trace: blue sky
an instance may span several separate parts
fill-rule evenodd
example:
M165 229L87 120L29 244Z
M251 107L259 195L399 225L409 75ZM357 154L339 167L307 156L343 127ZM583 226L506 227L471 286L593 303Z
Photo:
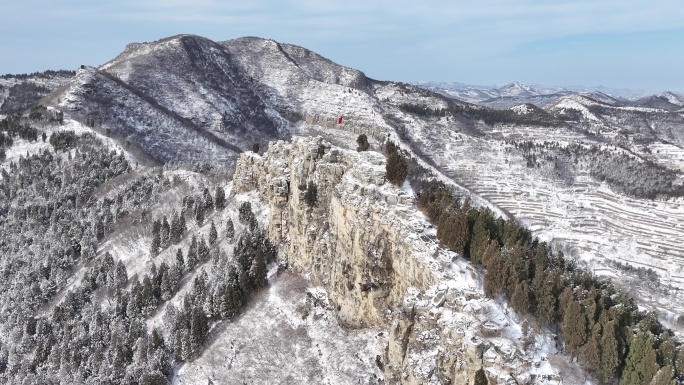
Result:
M341 64L359 69L375 79L406 81L439 80L488 85L517 81L545 85L567 85L602 86L650 91L684 91L684 8L680 0L577 0L555 1L533 0L434 0L425 2L397 0L296 0L264 1L174 0L64 1L26 0L0 4L3 16L0 26L0 73L23 73L49 69L75 69L81 64L100 65L117 55L130 42L151 41L181 33L192 33L218 41L249 35L264 37L309 48Z

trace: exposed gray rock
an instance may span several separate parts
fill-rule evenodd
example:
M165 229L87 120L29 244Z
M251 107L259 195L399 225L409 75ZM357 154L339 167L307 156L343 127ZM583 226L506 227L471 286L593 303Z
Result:
M511 342L502 343L501 329L509 327L507 321L491 322L489 318L501 313L494 303L485 301L480 291L467 290L446 286L446 275L454 254L441 249L434 239L416 234L430 225L418 214L413 196L384 180L385 156L375 152L358 152L334 148L320 138L295 138L291 144L282 141L272 142L263 156L245 152L238 160L234 178L234 193L243 193L256 190L269 207L268 235L279 247L279 255L297 270L308 276L312 282L325 288L341 322L349 327L383 326L389 330L388 343L375 361L383 369L387 384L471 384L475 371L484 366L490 379L503 383L513 377L521 383L530 381L530 359ZM312 208L304 202L305 190L310 181L317 185L318 201ZM484 351L503 346L506 353L483 359ZM478 273L465 268L458 273L472 276Z

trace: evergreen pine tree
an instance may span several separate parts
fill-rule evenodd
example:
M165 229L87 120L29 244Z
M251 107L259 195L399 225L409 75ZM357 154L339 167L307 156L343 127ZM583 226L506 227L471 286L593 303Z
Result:
M175 330L172 335L172 344L171 348L174 357L177 362L183 362L183 345L182 330Z
M587 337L587 320L581 305L579 301L573 299L569 303L565 311L561 327L563 338L570 350L572 356L576 356L579 349L585 342Z
M153 294L153 290L151 281L148 275L145 275L143 279L142 286L141 297L141 309L144 314L150 314L156 307L156 301Z
M169 300L172 296L174 289L172 286L169 275L172 268L168 268L163 271L161 277L160 287L161 295L161 299L165 301Z
M254 215L252 211L251 204L248 202L243 202L240 207L239 210L239 220L243 225L247 225L251 222L254 217Z
M660 368L657 364L656 357L656 353L653 347L653 338L648 332L638 331L629 342L629 352L625 360L625 365L622 374L622 379L621 383L624 385L648 385Z
M191 340L192 352L195 353L199 352L206 339L208 332L208 321L206 316L202 309L196 307L192 309L191 320L191 326L190 330Z
M234 226L232 219L228 219L226 225L226 237L231 243L233 240L235 235L235 231Z
M198 226L202 226L205 217L205 213L206 207L202 204L196 204L194 210L195 215L195 219L196 221Z
M516 287L511 298L511 305L515 311L519 314L524 315L528 313L530 309L530 293L529 288L527 282L523 281L516 285Z
M178 247L176 255L176 267L179 273L184 273L185 269L185 264L182 249Z
M161 239L159 231L155 231L157 232L153 232L150 247L150 253L151 257L155 257L159 254L161 243Z
M668 365L660 368L651 381L649 385L675 385L676 383L674 376L674 370L672 366Z
M257 288L265 286L267 282L267 267L265 259L262 250L257 249L251 262L250 271L249 273L252 284L254 288Z
M225 193L224 189L220 186L217 186L216 188L214 202L217 209L218 210L223 210L225 206Z
M178 289L180 284L180 280L182 276L182 271L179 270L179 266L176 264L170 266L168 274L169 293L175 293Z
M406 162L402 155L397 152L393 152L388 155L386 163L386 177L388 181L398 186L402 186L405 180L408 175L408 167Z
M204 262L208 261L210 256L209 249L207 245L206 241L203 236L199 242L198 241L197 248L197 256L199 261Z
M500 291L503 285L501 274L504 268L504 262L499 250L499 248L495 241L491 241L486 251L484 257L487 262L486 266L487 270L484 279L484 292L487 297L492 298L496 296Z
M199 263L197 249L198 251L198 245L197 240L195 236L193 236L190 246L187 253L186 263L188 271L193 271Z
M208 188L205 188L203 192L203 201L205 212L209 212L214 209L214 201L210 192Z
M617 374L617 371L621 363L621 358L619 354L620 349L617 337L616 325L616 321L609 321L602 325L603 329L601 340L601 356L599 369L598 373L599 381L604 384L612 381Z
M115 287L120 289L124 287L127 283L128 279L126 268L122 261L120 260L119 260L116 265L114 283Z
M558 313L557 317L561 324L566 310L571 301L575 300L574 299L573 291L571 285L567 285L560 294L558 298Z
M684 347L681 345L679 345L676 350L675 354L674 367L675 373L675 377L681 377L684 373Z
M179 223L180 235L179 240L184 235L187 230L184 211L183 213L182 211L179 217Z
M600 368L601 354L601 327L600 323L595 323L586 344L581 348L581 359L587 369L595 373Z
M172 217L170 229L170 240L173 244L177 244L179 242L182 237L182 232L180 226L180 218L177 212Z
M162 249L165 249L169 244L171 236L171 228L166 216L164 216L162 220L160 232L160 245Z
M660 344L658 348L658 352L659 362L660 366L669 366L674 369L675 365L676 351L676 347L672 337L669 333L662 333L660 337Z
M556 308L558 293L558 273L556 270L548 272L538 269L533 280L533 290L535 290L537 299L536 303L535 314L540 324L544 325L553 321L556 315Z
M96 239L101 242L104 238L105 234L104 223L101 218L98 217L97 221L96 222L95 229Z
M473 226L470 243L470 257L473 262L482 263L482 257L490 241L489 222L491 215L488 210L483 210L478 212L476 219Z
M211 223L209 234L209 244L213 247L216 243L218 236L217 230L215 225L213 221Z

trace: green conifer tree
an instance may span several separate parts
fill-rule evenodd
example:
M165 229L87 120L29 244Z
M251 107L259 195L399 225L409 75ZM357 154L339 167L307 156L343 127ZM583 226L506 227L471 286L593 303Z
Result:
M225 192L223 188L221 186L217 186L215 191L215 195L214 202L217 210L223 210L225 206L226 201L225 198Z
M599 381L604 384L611 382L617 375L617 371L621 363L621 358L619 354L620 349L617 337L616 322L614 321L609 321L602 325L603 326L603 330L601 338L601 354L600 365L598 373Z
M232 219L228 219L226 225L226 237L231 243L233 240L235 235L235 231L234 226Z
M487 209L486 210L478 211L478 213L473 226L470 243L470 257L473 262L482 263L482 257L490 241L489 224L490 215Z
M197 240L195 236L193 236L190 246L187 253L186 261L187 269L190 271L194 270L199 263L198 254L198 244Z
M211 223L209 234L209 244L213 247L216 243L218 236L217 230L215 225L213 221Z
M177 248L176 259L176 269L182 274L185 270L185 263L183 253L181 248Z
M582 306L579 301L573 299L570 301L565 310L561 327L564 341L569 348L572 356L576 356L581 346L585 343L587 336L587 321Z
M653 337L649 332L639 331L629 340L629 352L625 360L625 365L622 374L622 379L621 383L624 385L648 385L660 368L657 364L656 357L656 352L653 346Z
M586 344L582 347L580 355L582 361L587 369L595 373L599 369L601 361L601 327L600 323L595 323Z

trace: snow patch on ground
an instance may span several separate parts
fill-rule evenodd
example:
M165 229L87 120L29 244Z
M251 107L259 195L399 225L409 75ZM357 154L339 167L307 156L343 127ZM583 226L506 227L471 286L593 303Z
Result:
M526 115L531 113L535 111L532 108L526 104L522 104L517 106L511 107L511 110L515 112L516 114L521 115Z
M376 356L381 354L386 341L387 331L379 328L356 330L343 329L338 323L334 311L329 304L325 290L312 286L306 279L293 273L287 272L271 279L272 284L255 295L245 311L232 322L224 321L214 326L210 332L210 342L202 355L193 362L186 363L178 369L171 383L175 385L198 384L286 383L309 384L377 384L382 374L375 363Z

